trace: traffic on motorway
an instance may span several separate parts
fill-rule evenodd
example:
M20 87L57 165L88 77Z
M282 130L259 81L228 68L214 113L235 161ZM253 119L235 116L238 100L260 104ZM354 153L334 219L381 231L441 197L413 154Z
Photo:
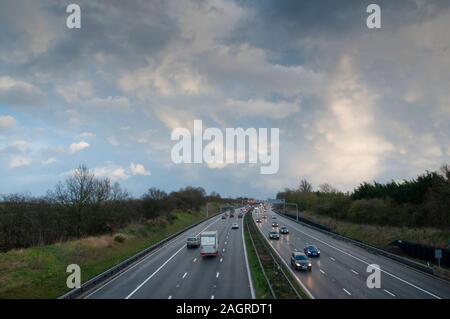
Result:
M450 298L450 286L448 282L439 278L411 268L405 265L380 255L376 255L356 245L334 238L330 235L297 222L274 212L270 206L265 208L261 205L252 215L260 232L290 269L297 280L304 288L312 298L329 298L333 299L356 298L366 299L371 298L381 299L394 298ZM380 279L380 287L372 287L368 284L373 266L379 269Z
M243 237L242 217L245 211L237 208L236 212L228 211L219 216L207 220L181 235L124 271L103 285L86 294L84 298L103 299L107 298L144 299L254 299L254 292L250 279Z

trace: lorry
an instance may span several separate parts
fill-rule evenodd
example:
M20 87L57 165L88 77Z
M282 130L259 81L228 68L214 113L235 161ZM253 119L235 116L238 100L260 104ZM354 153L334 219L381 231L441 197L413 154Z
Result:
M205 231L200 234L200 255L203 256L217 256L218 254L218 249L219 245L218 238L218 232L216 231Z

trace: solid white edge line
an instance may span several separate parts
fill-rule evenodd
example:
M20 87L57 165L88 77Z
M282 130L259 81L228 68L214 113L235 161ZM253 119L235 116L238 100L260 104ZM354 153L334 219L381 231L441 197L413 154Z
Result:
M363 263L364 264L369 265L371 264L345 251L326 242L315 237L300 230L294 226L292 226L293 228L309 237L314 239L334 249L355 259ZM426 290L411 283L406 280L399 277L391 273L380 268L380 271L396 279L429 295L437 299L442 299L442 298ZM279 215L287 220L288 220L286 217Z
M393 297L395 297L395 294L394 294L389 291L385 289L383 289L384 291Z
M243 247L244 251L245 262L246 264L247 272L249 283L251 294L251 298L254 299L256 298L255 295L254 287L253 282L251 276L248 259L245 241L244 232L244 223L241 224L243 224L241 228L242 238ZM251 218L253 218L252 215Z
M258 228L260 231L263 237L269 244L273 249L273 250L283 262L294 277L300 285L304 291L311 299L315 299L315 298L312 294L306 287L287 263L284 259L278 252L277 250L270 242L266 237L260 228Z
M176 242L179 241L181 236L185 235L187 234L183 233L169 241L149 254L139 261L133 264L132 266L128 267L105 283L81 299L89 299L89 297L93 295L107 286L117 279L119 278L130 270L134 268L159 252L163 249L166 248L171 248L177 244ZM201 225L201 223L198 225L194 227L196 227Z
M185 248L185 245L184 245L178 250L168 259L154 272L148 277L139 285L128 295L124 298L127 299L128 299L133 295L146 283L155 275L171 260L182 250ZM208 228L215 223L221 219L219 218L213 222L209 224L204 229L197 233L197 236L206 229Z

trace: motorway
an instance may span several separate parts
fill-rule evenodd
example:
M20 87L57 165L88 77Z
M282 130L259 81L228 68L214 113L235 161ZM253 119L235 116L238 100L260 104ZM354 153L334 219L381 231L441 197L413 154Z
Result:
M250 282L243 242L243 229L242 219L236 217L223 220L219 217L214 217L185 232L127 269L100 287L86 295L85 298L108 299L233 299L249 299L254 296ZM197 235L204 230L217 230L219 238L219 257L201 257L199 248L186 248L186 240L188 236ZM240 229L231 229L232 222L239 222Z
M419 298L423 299L434 298L450 298L450 283L433 276L411 268L388 258L373 254L353 244L336 239L324 233L298 223L283 216L276 214L271 210L267 210L267 220L262 219L262 223L257 225L267 239L272 223L271 215L276 215L279 226L288 226L290 235L281 235L280 240L270 240L271 244L290 267L290 256L293 251L299 251L303 252L303 248L308 245L315 245L321 250L321 256L317 258L311 258L312 264L312 271L294 271L297 278L307 289L314 298L336 299L353 298L358 299ZM380 266L381 272L381 288L367 288L366 280L370 273L366 272L368 264L376 264ZM263 215L253 212L253 218Z

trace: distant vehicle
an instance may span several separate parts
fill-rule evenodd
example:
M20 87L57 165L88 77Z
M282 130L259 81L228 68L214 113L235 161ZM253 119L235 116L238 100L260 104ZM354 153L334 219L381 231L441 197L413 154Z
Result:
M274 215L272 215L272 219L274 220L278 218Z
M305 254L310 257L320 257L320 251L316 246L312 245L308 246L307 245L304 249Z
M230 218L234 218L234 214L232 213L230 213Z
M261 219L258 218L256 221L257 223L261 223Z
M243 214L241 212L239 215L238 213L238 218L243 218Z
M218 235L217 231L205 231L201 233L200 238L200 255L203 256L217 256L218 254L218 248L219 244L218 239Z
M233 223L232 225L232 229L239 229L239 227L238 223Z
M267 219L267 216L265 215L262 216L263 219Z
M273 231L269 232L269 239L273 239L277 240L280 239L279 233L276 231Z
M228 217L226 215L222 215L221 219L226 219Z
M272 222L272 227L277 228L275 227L279 227L279 224L276 222Z
M289 234L289 230L286 226L282 226L280 229L280 233L283 234Z
M200 246L200 239L198 237L194 237L188 237L187 240L187 244L186 242L187 248L196 248Z
M293 252L291 256L291 262L292 266L296 269L302 270L306 270L311 271L312 267L312 265L310 259L304 253L298 252Z

